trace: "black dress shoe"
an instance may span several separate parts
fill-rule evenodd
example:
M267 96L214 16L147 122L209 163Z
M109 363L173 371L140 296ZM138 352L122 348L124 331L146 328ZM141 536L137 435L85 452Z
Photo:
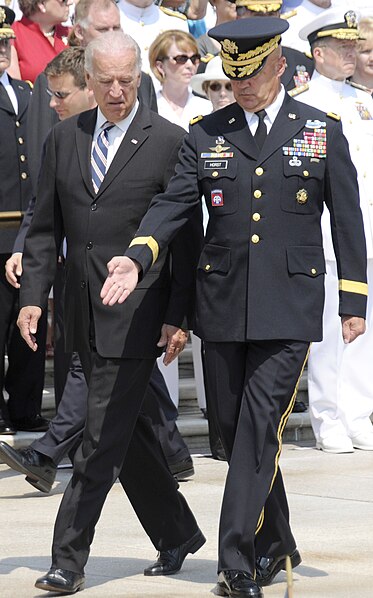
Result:
M85 582L85 578L84 574L80 574L63 569L51 568L48 573L36 580L35 587L43 590L65 594L71 594L84 589Z
M188 458L173 464L169 464L169 468L172 474L177 481L182 481L189 477L193 476L195 472L194 471L193 462L191 457Z
M16 450L3 441L0 441L0 459L6 463L11 468L21 473L26 475L26 480L32 485L39 490L46 493L50 491L55 479L56 471L56 467L53 461L48 457L30 447L23 449Z
M16 434L16 429L12 427L12 425L8 422L2 419L0 419L0 435L12 435Z
M296 400L293 407L292 412L295 413L302 413L306 411L307 411L307 405L303 402L304 401Z
M200 529L188 541L176 548L167 550L160 551L156 562L152 565L144 570L144 575L148 576L171 575L176 573L180 570L187 555L189 553L193 554L202 547L206 540Z
M220 572L217 587L218 596L227 596L233 598L264 598L264 594L259 586L249 573L238 570L226 570Z
M12 424L16 430L21 431L43 432L48 430L49 426L50 420L39 415L35 415L37 416L29 418L28 417L12 420Z
M275 557L258 557L256 560L256 580L260 586L266 586L270 585L276 575L282 570L286 570L286 555ZM299 552L296 548L290 556L292 568L298 567L302 560Z

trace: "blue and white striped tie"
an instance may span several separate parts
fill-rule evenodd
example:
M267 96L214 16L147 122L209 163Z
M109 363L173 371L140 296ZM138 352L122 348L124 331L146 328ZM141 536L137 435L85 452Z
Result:
M106 173L107 167L107 159L109 143L108 136L108 131L114 127L112 123L107 122L103 124L103 129L96 139L93 148L91 158L92 182L95 193L97 194Z

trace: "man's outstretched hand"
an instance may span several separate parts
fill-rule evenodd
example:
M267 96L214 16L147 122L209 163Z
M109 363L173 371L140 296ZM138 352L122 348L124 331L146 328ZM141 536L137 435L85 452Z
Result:
M138 275L141 268L136 262L124 256L115 256L107 263L108 273L109 273L101 290L100 294L103 304L111 306L117 303L122 304L135 288L138 282Z

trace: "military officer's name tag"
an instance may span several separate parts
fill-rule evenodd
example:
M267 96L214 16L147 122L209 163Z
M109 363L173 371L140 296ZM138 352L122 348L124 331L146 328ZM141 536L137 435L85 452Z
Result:
M211 205L214 207L219 207L224 205L224 201L223 192L221 189L215 189L211 191Z
M228 160L216 161L210 160L206 160L204 164L204 169L227 169L228 167Z

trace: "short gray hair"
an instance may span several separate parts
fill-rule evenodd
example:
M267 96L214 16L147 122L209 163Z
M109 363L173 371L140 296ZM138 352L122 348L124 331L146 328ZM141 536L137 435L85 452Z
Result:
M94 39L87 45L85 52L85 69L91 76L93 73L93 58L95 53L98 53L106 55L117 55L128 50L132 50L135 54L137 72L141 72L141 51L136 41L130 36L122 31L109 31L111 32L106 32Z

